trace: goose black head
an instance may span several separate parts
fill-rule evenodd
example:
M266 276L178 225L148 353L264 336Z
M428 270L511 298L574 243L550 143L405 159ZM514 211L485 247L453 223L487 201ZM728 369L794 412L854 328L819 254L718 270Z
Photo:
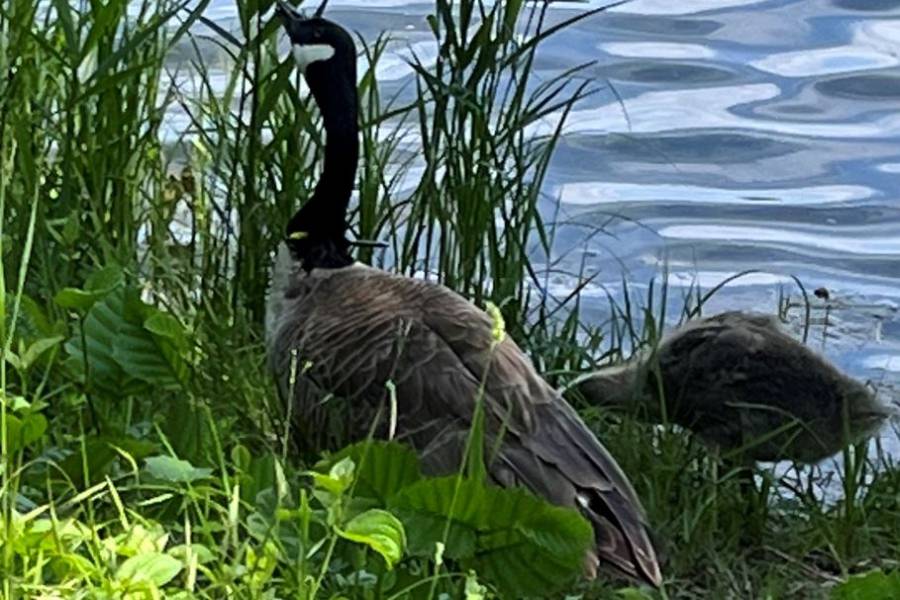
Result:
M277 0L276 13L281 19L292 45L292 54L311 89L320 107L319 93L329 87L329 83L338 80L348 80L355 85L356 77L356 48L352 37L344 28L322 16L327 0L321 4L312 17L307 18L297 12L283 0Z

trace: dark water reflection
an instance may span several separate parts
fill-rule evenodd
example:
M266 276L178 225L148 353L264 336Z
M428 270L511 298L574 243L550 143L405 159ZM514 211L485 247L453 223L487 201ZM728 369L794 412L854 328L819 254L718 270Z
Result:
M876 12L890 12L900 9L900 0L834 0L833 4L838 7L842 8L849 11Z
M826 96L864 100L873 100L900 101L900 74L894 73L859 75L835 78L816 82L815 87L818 92Z

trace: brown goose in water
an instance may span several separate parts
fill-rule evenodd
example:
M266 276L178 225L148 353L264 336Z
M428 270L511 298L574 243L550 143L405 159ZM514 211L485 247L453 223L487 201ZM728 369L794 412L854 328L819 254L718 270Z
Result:
M652 422L668 421L689 429L702 440L723 451L739 450L743 458L753 461L791 460L814 463L841 450L848 443L872 435L893 411L879 403L866 386L842 373L819 355L784 332L771 316L739 312L727 312L691 321L663 338L655 350L643 354L624 365L603 369L579 379L575 387L592 404L628 410Z
M349 253L345 220L358 160L356 53L352 37L338 25L321 17L322 6L311 19L303 18L281 2L277 8L293 46L293 52L322 115L326 133L325 168L310 200L294 215L287 228L286 248L280 249L271 303L269 354L282 393L294 405L296 439L310 451L326 449L335 427L341 431L333 437L345 442L365 438L372 429L377 437L397 437L419 452L425 469L432 474L450 474L459 468L477 397L484 394L487 448L502 437L502 444L488 467L489 477L500 486L520 485L557 504L578 508L595 527L596 548L586 562L592 570L599 560L657 586L662 580L655 553L649 541L639 500L619 466L560 395L539 376L525 354L508 337L496 344L489 316L448 288L353 263ZM394 386L396 414L393 419L388 383Z

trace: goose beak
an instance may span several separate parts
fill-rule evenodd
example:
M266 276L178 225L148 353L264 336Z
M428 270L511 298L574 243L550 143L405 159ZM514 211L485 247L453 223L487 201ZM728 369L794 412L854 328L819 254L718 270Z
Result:
M292 20L305 20L305 18L299 13L289 3L284 0L276 0L275 14L286 22ZM314 13L313 18L321 18L327 5L328 0L323 0Z
M284 0L276 0L275 15L280 18L286 23L301 17L291 5Z

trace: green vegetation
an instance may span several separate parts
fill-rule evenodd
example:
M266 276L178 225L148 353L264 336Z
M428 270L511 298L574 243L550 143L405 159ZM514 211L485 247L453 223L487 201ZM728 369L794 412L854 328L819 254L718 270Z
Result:
M479 598L564 589L587 598L827 597L876 598L897 596L900 517L900 477L884 455L870 462L861 447L844 454L843 502L824 503L812 468L798 467L779 481L765 471L759 491L742 497L740 481L674 427L650 427L585 410L585 416L631 476L667 557L665 592L634 589L621 580L575 581L585 530L581 518L517 492L484 488L473 468L463 477L424 479L412 454L393 443L360 444L306 465L281 443L289 426L265 368L261 322L270 255L291 212L309 193L322 138L310 100L298 91L296 72L275 50L277 24L267 22L268 2L238 2L239 37L222 32L202 44L189 33L209 1L99 2L52 0L39 10L33 0L11 0L0 6L0 363L0 598L219 598ZM654 339L667 304L664 286L610 305L611 320L595 330L578 323L578 294L561 302L530 298L528 244L547 252L553 233L537 211L538 194L557 134L530 140L525 129L551 112L564 112L592 87L571 80L578 68L548 80L532 80L534 51L552 27L519 1L495 5L439 0L431 23L440 51L434 66L413 61L418 101L404 106L383 98L373 71L388 42L381 38L364 48L369 67L362 72L363 163L354 223L360 238L387 240L393 268L408 273L434 268L442 281L476 300L500 305L508 329L556 384L604 350L612 359ZM409 134L424 142L424 173L411 193L398 188L410 155ZM176 112L188 122L173 132L165 119ZM699 305L698 290L684 300L686 313Z

